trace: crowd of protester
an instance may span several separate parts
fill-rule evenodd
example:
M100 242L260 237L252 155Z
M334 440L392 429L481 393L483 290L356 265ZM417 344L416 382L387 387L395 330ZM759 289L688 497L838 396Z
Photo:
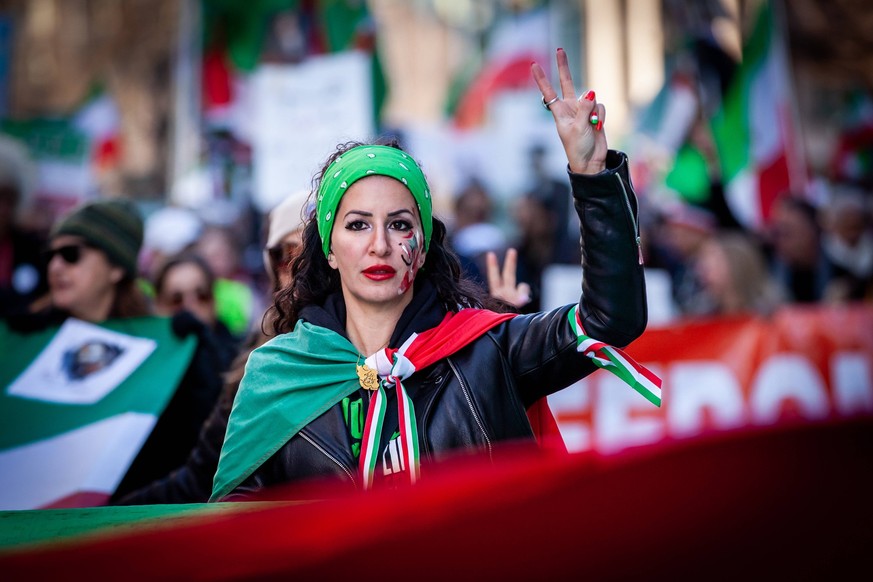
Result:
M826 203L816 206L802 196L785 195L774 203L769 223L759 230L744 229L733 224L725 226L718 216L705 208L681 202L672 205L665 211L655 213L641 224L647 267L667 270L672 282L673 299L679 313L686 317L746 314L768 315L783 304L834 305L873 300L873 229L871 225L870 197L859 188L835 187Z
M647 269L661 269L669 275L675 311L685 317L757 313L765 316L784 303L829 304L870 300L873 296L873 224L870 193L858 187L835 186L827 200L816 207L802 195L786 195L775 203L767 226L756 231L741 228L732 217L721 216L704 207L675 199L672 203L655 205L642 192L640 225L641 249ZM225 343L240 342L260 323L260 316L271 301L271 279L242 259L246 245L264 247L264 240L246 241L246 236L264 239L264 233L244 233L232 226L207 224L191 210L168 207L147 217L145 242L139 262L140 285L152 298L154 312L165 315L184 310L191 312ZM580 261L572 233L578 231L566 184L543 171L542 147L532 146L529 153L534 185L501 209L480 179L471 179L454 197L453 216L447 217L450 239L469 275L487 285L487 255L494 252L501 264L508 248L517 250L516 279L530 286L529 298L517 308L524 312L540 309L543 273L551 264L578 265ZM23 200L19 185L6 171L0 187L0 314L4 317L39 307L47 293L47 265L40 251L45 249L48 233L27 228L18 218ZM495 214L504 212L511 228L501 227Z
M112 317L165 316L173 318L173 329L180 335L196 334L199 347L179 390L113 498L118 503L206 501L228 416L249 352L269 339L271 326L264 323L273 294L288 283L290 261L301 246L300 228L307 211L308 192L296 192L269 214L255 244L262 250L263 268L256 272L246 268L241 233L228 225L208 225L192 211L168 207L143 220L139 211L127 201L99 200L62 215L49 233L30 230L18 218L23 199L20 183L0 175L0 315L11 329L28 331L75 317L98 323ZM873 300L873 236L869 192L845 187L834 189L827 203L816 207L801 196L786 196L775 202L767 228L752 233L706 208L679 201L656 208L641 195L640 253L648 269L660 269L669 274L675 308L684 317L756 315L767 316L784 304L841 304ZM581 263L570 232L578 232L567 186L542 170L542 149L535 146L529 151L534 185L505 208L515 227L507 233L495 221L497 204L482 181L472 179L455 197L454 216L448 217L450 239L467 271L497 297L526 313L540 309L543 272L551 265ZM63 290L54 289L65 270L89 260L101 262L93 272L103 277L112 297L108 308L95 315L89 305L63 304Z

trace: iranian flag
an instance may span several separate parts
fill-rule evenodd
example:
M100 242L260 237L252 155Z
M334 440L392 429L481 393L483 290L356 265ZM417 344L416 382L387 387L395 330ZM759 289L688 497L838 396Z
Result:
M469 60L468 65L477 69L466 82L456 80L457 86L452 89L458 95L449 98L457 101L449 105L455 127L464 130L476 129L486 124L491 103L499 94L508 91L529 90L531 86L530 66L533 61L539 62L548 70L552 59L550 11L545 8L536 8L499 19L489 34L488 45L481 63Z
M147 317L108 321L100 326L69 318L62 326L22 335L0 325L0 386L4 386L0 398L0 510L103 505L123 478L171 398L193 354L196 338L178 339L172 332L168 318Z
M768 223L774 201L788 193L802 193L805 189L805 173L799 136L794 130L792 111L792 89L789 77L789 65L782 23L775 18L772 3L767 2L762 5L752 34L744 48L743 62L724 101L722 110L713 118L713 132L720 161L727 202L738 221L751 229L759 229Z

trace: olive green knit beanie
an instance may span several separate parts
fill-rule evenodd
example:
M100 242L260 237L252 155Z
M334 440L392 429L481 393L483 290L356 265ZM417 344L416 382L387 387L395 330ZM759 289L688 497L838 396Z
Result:
M102 200L87 203L75 209L58 223L51 232L51 239L64 234L83 238L88 245L102 250L113 264L122 267L129 276L134 277L137 273L137 258L143 242L143 221L135 205L127 200Z

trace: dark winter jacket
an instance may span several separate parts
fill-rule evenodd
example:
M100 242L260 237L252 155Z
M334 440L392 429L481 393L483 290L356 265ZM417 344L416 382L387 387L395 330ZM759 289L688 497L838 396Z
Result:
M577 338L567 320L570 305L552 311L520 316L501 324L453 355L417 373L404 382L415 406L423 473L427 463L466 449L491 452L496 442L534 438L524 409L540 398L572 384L596 369L589 359L576 351ZM625 346L644 332L647 319L645 286L636 219L637 209L624 154L609 152L607 170L595 176L570 175L575 205L581 221L583 269L582 294L579 305L583 326L588 336L615 346ZM358 476L342 407L338 404L303 428L236 489L229 498L240 498L268 486L313 477L335 476L357 486ZM397 348L409 335L435 327L446 313L426 277L416 286L415 295L398 323L389 345ZM307 306L301 313L301 318L344 335L345 312L340 294L335 294L322 306Z

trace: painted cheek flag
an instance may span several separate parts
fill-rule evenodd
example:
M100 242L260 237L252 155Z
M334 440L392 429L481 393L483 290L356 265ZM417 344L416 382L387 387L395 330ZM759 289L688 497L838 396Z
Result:
M738 221L748 228L757 230L768 224L773 203L784 194L804 192L806 180L801 147L795 134L792 111L792 89L789 76L789 65L783 29L774 17L772 3L766 1L762 6L754 30L743 50L744 59L724 100L723 107L712 121L713 134L720 160L726 200Z
M0 510L103 505L119 484L171 398L194 352L196 337L181 340L172 333L169 318L145 317L106 321L99 326L70 318L62 326L26 334L15 333L0 323L0 387Z

